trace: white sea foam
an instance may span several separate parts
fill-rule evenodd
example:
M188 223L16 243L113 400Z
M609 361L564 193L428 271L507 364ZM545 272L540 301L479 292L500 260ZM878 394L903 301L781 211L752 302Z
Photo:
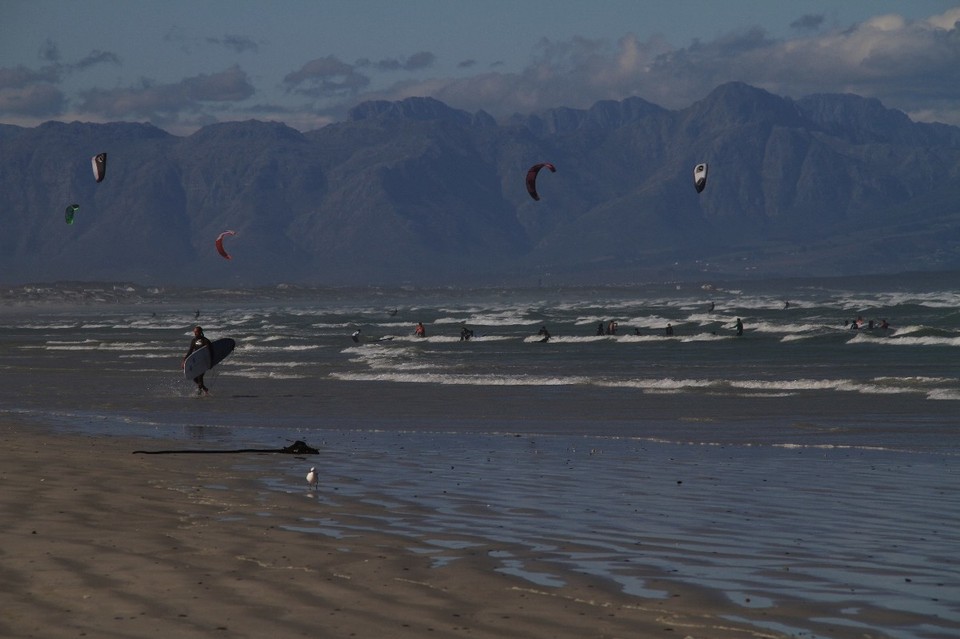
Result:
M389 381L403 383L492 386L517 385L559 386L580 385L614 388L630 388L653 393L679 393L692 390L727 391L733 390L745 396L762 397L783 397L805 392L820 392L827 391L866 394L891 394L916 393L935 395L937 399L950 399L954 395L960 395L960 391L933 389L914 380L885 378L864 382L845 380L800 379L792 380L732 380L673 378L648 378L614 379L576 375L560 375L462 374L453 370L440 372L435 367L411 362L397 364L386 361L375 362L367 360L372 370L365 372L335 372L330 375L337 379L361 381Z
M326 346L319 344L306 344L296 345L274 346L264 346L256 344L244 344L244 350L253 353L266 353L293 352L314 351L326 348Z
M257 361L257 366L263 368L296 368L310 366L310 362L300 361L291 361ZM242 363L242 361L234 357L233 362Z
M256 368L230 369L222 374L225 376L231 376L248 378L253 379L271 379L282 380L305 379L305 375L299 375L268 370L264 370L261 366Z
M928 392L927 395L928 399L934 400L951 401L960 401L960 390L956 389L936 389Z
M133 360L140 359L176 359L182 357L182 353L171 354L171 352L147 352L139 351L135 353L121 353L117 356L122 359L129 359Z
M950 337L930 336L914 337L893 335L895 336L881 336L857 332L859 333L846 343L853 344L881 344L887 346L943 346L956 347L960 346L960 336Z
M425 337L418 337L412 334L408 335L403 335L393 336L393 341L418 343L423 344L431 344L461 342L459 335L430 335L428 330L428 335Z
M539 320L526 318L513 311L507 311L499 313L491 312L482 312L478 311L447 317L443 317L433 320L432 325L456 325L465 324L469 327L480 326L500 326L507 325L514 326L531 325L536 324ZM402 325L408 326L412 331L411 323L407 322Z
M44 349L50 351L117 351L126 353L131 352L145 353L151 351L161 351L170 352L177 349L171 349L170 345L150 343L110 342L91 340L86 340L81 342L48 342Z

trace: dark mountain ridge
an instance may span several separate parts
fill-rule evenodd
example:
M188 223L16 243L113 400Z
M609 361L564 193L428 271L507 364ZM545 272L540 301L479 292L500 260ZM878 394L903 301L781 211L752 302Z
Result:
M793 101L741 83L729 83L685 109L670 111L639 98L599 102L587 109L559 108L497 122L483 111L471 115L430 98L370 102L355 106L347 120L305 134L279 123L248 121L209 125L186 137L176 137L146 123L48 123L32 128L0 126L0 182L6 205L0 211L0 282L67 280L134 281L146 284L259 285L280 282L326 285L530 283L534 281L628 283L642 280L814 276L818 275L960 269L960 128L916 122L874 100L851 95L812 95ZM540 174L538 203L527 195L523 181L529 165L551 161L558 172ZM89 157L108 151L107 179L97 185L92 178ZM227 240L234 260L223 260L212 247L217 234L228 229L238 233ZM700 161L711 166L707 189L697 195L691 172ZM74 225L64 224L63 207L79 203Z

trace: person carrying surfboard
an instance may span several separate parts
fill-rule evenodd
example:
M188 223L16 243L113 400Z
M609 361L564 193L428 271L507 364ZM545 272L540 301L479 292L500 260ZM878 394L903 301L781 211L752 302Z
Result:
M211 346L211 342L203 333L202 327L198 325L193 330L194 336L191 341L189 349L183 359L182 366L184 365L188 357L196 351L202 348ZM209 389L204 385L203 374L199 374L194 380L198 387L197 394L209 394Z

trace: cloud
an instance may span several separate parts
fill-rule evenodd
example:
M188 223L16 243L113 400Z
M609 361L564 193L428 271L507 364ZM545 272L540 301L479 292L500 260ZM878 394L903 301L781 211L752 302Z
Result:
M58 46L54 41L48 38L43 44L40 49L39 54L40 59L46 62L58 62L61 58Z
M221 37L210 36L206 37L198 37L191 35L182 27L178 25L171 25L162 36L162 41L176 46L180 51L193 56L197 51L204 50L207 45L225 48L240 54L248 52L258 53L261 43L250 37L238 34L225 34Z
M432 66L436 59L435 54L425 51L420 51L406 58L385 58L373 64L368 58L362 58L356 62L355 67L364 68L372 67L379 71L389 72L398 71L416 71L428 68Z
M29 69L21 65L13 68L7 67L0 67L0 89L7 88L24 88L34 84L45 83L55 83L59 81L62 74L60 68L56 65L52 65L46 66L38 70Z
M483 110L500 117L563 106L586 108L600 100L638 96L671 109L687 107L724 82L741 81L791 98L817 93L854 93L879 99L888 107L901 109L917 120L960 124L960 12L959 7L923 20L909 20L894 14L880 15L854 25L830 28L822 15L804 15L791 22L793 36L778 39L759 28L747 28L677 47L660 37L644 39L629 33L616 40L576 37L564 40L542 40L533 47L529 65L512 71L500 61L467 59L458 63L448 77L434 73L437 57L429 51L375 61L363 58L351 64L332 54L311 60L279 79L283 94L260 97L267 106L249 107L255 89L239 66L162 85L145 78L134 86L90 89L76 96L65 96L59 87L68 77L98 65L122 63L117 55L95 50L76 62L65 62L55 41L47 40L38 51L41 67L0 67L0 113L17 114L18 121L66 113L99 121L132 118L171 123L182 128L219 118L268 116L303 129L342 117L359 101L374 99L397 100L414 96L430 96L467 111ZM221 37L189 40L195 44L225 47L238 53L257 52L258 43L244 36L227 34ZM164 40L186 46L188 40L177 27L164 34Z
M327 97L339 95L354 95L370 84L370 78L364 74L358 72L354 66L344 62L335 56L331 55L323 58L318 58L305 63L300 69L285 76L283 81L288 91L314 97Z
M120 64L119 58L113 53L95 50L74 64L61 62L61 56L58 46L49 38L40 48L39 57L49 63L37 69L31 69L21 65L14 67L0 67L0 114L46 118L62 114L67 106L67 97L58 86L69 75L103 63Z
M80 111L115 119L134 118L158 118L181 112L196 112L201 110L206 103L235 102L251 97L255 91L244 72L239 67L235 66L220 73L203 74L184 79L177 83L156 85L146 80L142 81L140 86L114 89L94 89L84 92L81 97Z
M250 51L255 53L259 52L259 44L251 38L244 36L227 34L220 38L205 38L208 43L225 47L239 53Z
M531 64L517 72L494 71L460 77L416 79L360 95L358 99L398 99L414 95L432 96L459 108L474 111L482 109L499 116L563 106L585 108L600 100L639 96L668 108L685 108L723 82L742 81L790 97L829 92L852 93L878 98L888 107L901 109L918 120L938 120L960 125L960 9L956 8L926 20L910 21L896 15L882 15L844 29L834 29L786 39L774 39L761 28L749 28L677 49L659 38L642 40L631 34L614 41L578 38L562 41L543 40L537 44ZM808 31L823 24L819 16L804 16L792 24Z
M410 56L405 62L403 68L410 71L424 69L432 66L436 58L436 57L433 53L425 51L421 51Z
M119 58L113 53L96 50L75 63L60 63L60 54L55 44L48 40L41 49L40 57L45 60L54 62L36 69L31 69L22 65L15 67L0 67L0 88L23 88L40 83L49 83L56 84L62 81L65 76L77 71L81 71L100 64L107 63L120 64Z
M315 130L336 122L340 118L333 114L316 109L306 109L270 103L259 103L246 108L245 112L250 114L257 119L270 121L281 122L291 127L301 131Z
M396 71L402 69L402 63L399 59L393 58L389 58L387 59L383 59L379 61L375 65L378 70L385 71Z
M825 23L825 16L821 14L817 15L807 14L790 23L791 28L801 31L816 31Z
M117 55L111 52L106 52L98 50L94 50L89 54L73 65L71 65L73 69L82 70L101 64L109 63L119 65L121 64L120 59Z
M948 31L955 30L957 29L957 23L960 22L960 6L949 10L942 14L931 17L927 21L931 27Z
M57 115L63 112L66 100L62 92L52 84L43 83L24 86L0 86L0 113L16 115L26 115L44 118Z

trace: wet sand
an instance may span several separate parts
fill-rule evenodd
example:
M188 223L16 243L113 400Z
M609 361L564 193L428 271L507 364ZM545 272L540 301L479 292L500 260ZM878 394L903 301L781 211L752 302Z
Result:
M36 425L0 424L0 499L4 516L0 532L0 637L211 637L300 637L685 637L710 639L787 636L723 619L724 615L755 616L761 624L776 621L777 610L734 609L718 595L649 576L649 585L672 593L668 598L648 600L622 594L609 582L571 573L563 587L544 587L497 571L490 554L503 546L482 542L460 552L457 560L439 565L412 550L410 540L369 527L371 504L338 499L335 517L368 522L366 531L324 536L295 530L306 512L315 517L317 503L303 492L270 491L238 466L238 455L140 455L133 450L164 448L164 441L38 433ZM536 567L537 557L525 556L528 565Z

